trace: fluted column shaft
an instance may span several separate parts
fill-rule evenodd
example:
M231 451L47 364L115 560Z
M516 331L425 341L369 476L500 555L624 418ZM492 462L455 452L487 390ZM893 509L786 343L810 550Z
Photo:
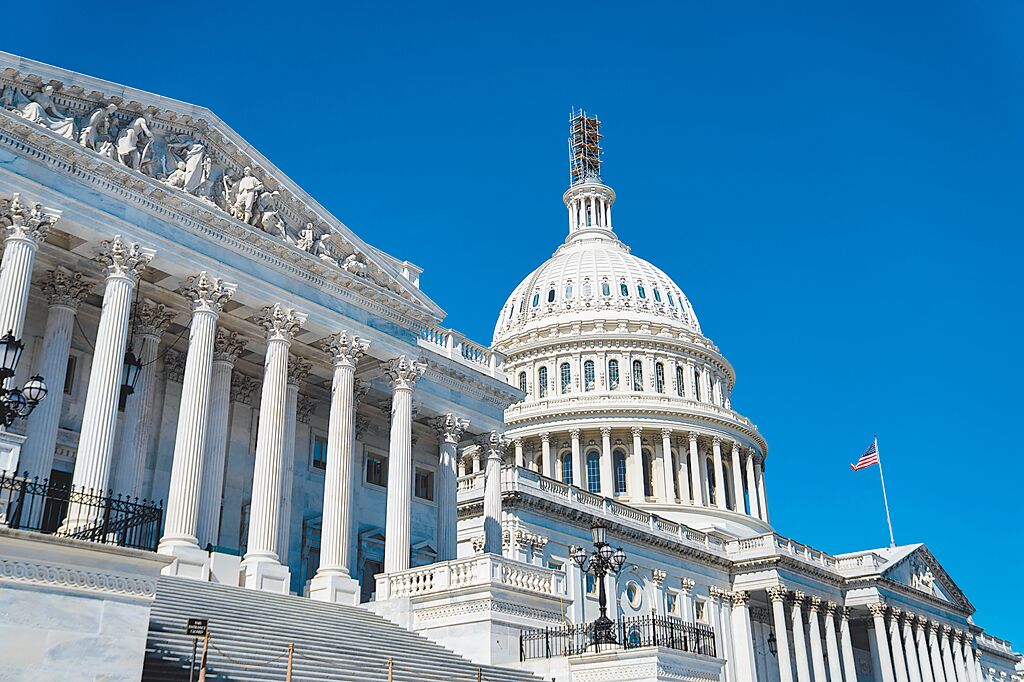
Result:
M781 587L768 588L768 595L772 604L773 625L777 640L778 663L781 682L794 682L793 669L785 608L786 590Z
M515 466L520 467L525 467L524 448L522 438L517 438L514 443L515 451Z
M217 320L221 306L229 299L235 288L231 285L227 285L203 272L195 277L190 277L184 289L185 295L191 298L193 310L178 419L166 514L165 530L158 549L160 553L175 554L177 546L185 546L198 550L197 530L201 480L203 472L203 455L206 443L210 396L210 386Z
M291 522L291 508L295 460L295 440L299 389L303 377L297 376L296 361L301 359L291 358L289 364L289 370L286 388L284 446L281 477L280 502L280 510L278 518L278 546L277 553L283 565L288 563Z
M761 518L761 511L759 507L757 485L755 473L755 467L754 456L752 452L748 452L745 465L746 479L749 507L749 515L757 518Z
M697 506L704 506L705 502L702 484L700 459L698 445L698 438L696 433L691 432L688 434L689 444L689 465L691 480L691 484L693 499L693 504Z
M875 643L881 668L880 672L883 682L895 682L894 673L887 634L887 629L885 620L886 606L880 603L876 603L869 606L873 620Z
M822 632L820 622L820 613L821 603L820 599L812 598L809 603L808 622L808 634L810 647L812 668L814 673L814 680L826 681L826 677L824 656L822 646Z
M628 456L629 470L627 478L629 494L631 502L642 502L645 498L645 483L644 478L643 455L641 441L642 427L632 427L632 447Z
M671 503L677 498L674 481L674 469L671 442L671 437L672 433L671 429L662 429L661 433L662 437L662 464L664 487L664 496L660 501L664 503Z
M386 518L385 572L391 573L409 569L411 545L412 407L412 395L417 377L423 372L423 366L409 361L406 356L391 360L386 369L392 381L393 389L389 451L389 463Z
M551 478L559 478L555 475L550 446L550 434L546 432L541 434L542 450L541 470L542 475Z
M977 677L974 652L971 643L972 636L968 631L964 636L961 642L964 667L967 674L967 678L969 682L981 682Z
M439 480L438 513L439 517L438 530L438 552L440 561L453 560L457 558L457 486L456 465L458 444L462 434L468 423L449 414L439 419L437 428L439 441Z
M934 675L934 669L929 652L927 622L924 618L919 617L915 620L914 627L915 639L921 674L922 682L938 682L938 680Z
M489 436L486 443L485 485L483 505L484 539L484 553L502 554L502 529L501 520L502 510L501 491L502 441L496 433L492 432Z
M758 501L760 512L760 519L767 523L769 519L764 478L764 464L762 460L759 466L755 469L757 481Z
M601 494L606 497L614 497L616 489L613 458L610 439L611 433L610 428L601 428L602 451L601 454Z
M834 602L827 602L825 608L825 643L828 661L829 679L833 682L842 682L843 678L842 675L841 658L836 627L836 615L838 608Z
M726 489L720 438L716 437L713 440L713 461L715 481L714 480L715 498L715 506L723 510L727 508Z
M756 681L755 653L752 626L748 604L749 598L748 592L735 592L730 595L732 600L732 638L734 645L735 670L738 682L745 680Z
M802 605L805 598L803 593L798 592L794 594L791 615L797 675L799 682L811 682L811 672L808 657L807 639L804 631Z
M951 653L951 643L952 629L948 626L942 626L942 634L940 638L940 644L942 665L946 680L946 682L957 682L956 672Z
M738 443L733 443L731 449L731 466L733 497L733 509L738 513L745 513L743 486L743 470L741 464L740 451L740 447Z
M161 337L156 334L140 334L138 360L141 364L134 392L127 398L122 422L112 488L114 492L132 497L142 496L146 455L153 417L153 400L155 395L156 373L156 362Z
M39 244L46 239L50 226L58 220L56 214L44 213L38 204L32 210L22 205L19 194L14 194L10 202L4 200L0 208L0 224L6 232L3 254L0 266L0 337L11 330L15 338L22 339L35 254Z
M582 489L587 489L586 473L582 455L579 429L573 429L570 431L571 447L572 477L572 484Z
M961 637L959 633L955 633L951 641L952 654L955 669L960 682L969 682L970 680L963 656L963 651L961 643Z
M947 680L943 664L941 648L938 635L940 626L936 623L929 623L928 626L929 653L933 675L935 682L957 682L954 680Z
M104 492L108 486L120 388L132 299L138 276L152 258L153 252L125 242L119 236L104 244L97 260L106 265L107 271L102 307L96 337L82 420L81 435L77 451L73 482L75 487ZM79 528L76 509L71 509L67 523L70 528Z
M906 663L906 658L904 652L900 628L901 609L896 608L890 609L889 628L890 645L895 677L898 682L909 682Z
M857 682L858 678L857 676L856 661L852 644L849 619L850 611L848 607L843 607L840 616L840 643L842 655L844 676L845 682Z
M909 682L923 682L920 663L916 646L912 627L915 617L905 613L902 620L902 634L903 648L906 660L908 676Z

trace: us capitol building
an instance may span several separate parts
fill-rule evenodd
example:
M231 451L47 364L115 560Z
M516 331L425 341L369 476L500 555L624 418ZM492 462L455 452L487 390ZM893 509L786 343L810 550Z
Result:
M570 116L570 186L563 196L568 235L553 256L524 278L500 309L489 348L441 325L445 314L420 287L420 267L378 249L332 215L208 109L0 52L0 335L0 680L186 680L202 667L207 680L488 680L762 682L1007 682L1024 680L1020 654L973 620L974 606L923 544L830 555L776 533L769 516L766 440L732 404L735 369L704 332L683 290L656 266L632 254L613 226L614 191L601 178L600 124L582 112Z

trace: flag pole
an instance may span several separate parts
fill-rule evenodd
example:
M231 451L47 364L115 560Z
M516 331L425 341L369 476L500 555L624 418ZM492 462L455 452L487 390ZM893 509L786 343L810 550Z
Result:
M887 496L884 479L884 474L882 466L882 462L878 448L877 439L877 434L874 439L874 444L879 467L880 477L883 494L883 499L885 506L887 522L890 536L890 547L896 548L896 544L894 538Z

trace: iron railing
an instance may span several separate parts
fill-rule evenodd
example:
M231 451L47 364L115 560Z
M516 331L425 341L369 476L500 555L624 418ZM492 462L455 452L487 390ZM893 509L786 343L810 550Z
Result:
M0 473L0 524L12 528L124 547L154 551L159 541L163 514L162 503L119 495L115 496L109 491L105 494L39 479Z
M613 649L630 649L658 646L712 657L716 656L714 630L707 625L686 622L678 618L653 615L623 618L614 622L615 642L598 642L593 622L584 624L526 630L520 632L520 660L578 655L589 651L599 651Z

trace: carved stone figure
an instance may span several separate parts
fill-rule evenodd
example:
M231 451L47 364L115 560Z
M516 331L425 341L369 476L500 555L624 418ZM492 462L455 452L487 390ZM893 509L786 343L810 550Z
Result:
M362 277L366 276L367 267L358 253L352 253L345 258L341 265L342 268L352 274Z
M325 232L317 239L315 249L315 255L324 260L336 264L337 262L336 258L332 255L331 244L331 235L329 232Z
M183 189L186 181L186 164L179 160L176 165L176 170L171 173L164 181L165 184L179 189Z
M307 252L312 252L316 239L315 230L311 222L307 222L304 228L299 233L299 237L296 246L301 249Z
M234 196L234 201L231 212L233 216L246 223L254 225L256 216L256 203L259 196L259 192L263 190L263 185L260 180L253 175L251 170L248 166L243 169L243 177L233 186Z
M190 137L186 136L167 143L168 150L175 158L183 160L185 167L184 181L180 188L191 194L197 194L200 189L210 176L211 166L211 160L204 145L195 141Z
M110 140L110 119L117 109L116 105L110 104L95 110L88 118L86 124L79 137L79 143L89 149L99 151L104 142Z
M14 112L29 121L43 126L68 139L75 139L75 122L73 117L67 116L57 108L52 98L54 87L50 85L46 85L39 91L26 98L16 91L11 98Z
M140 116L135 119L132 124L118 135L116 146L117 160L124 165L135 170L142 171L143 167L147 160L148 153L153 137L147 120Z
M276 200L279 195L278 191L271 192L267 191L261 191L257 197L255 213L257 217L255 224L266 232L280 236L284 241L289 241L286 229L286 224L281 218L276 208Z

